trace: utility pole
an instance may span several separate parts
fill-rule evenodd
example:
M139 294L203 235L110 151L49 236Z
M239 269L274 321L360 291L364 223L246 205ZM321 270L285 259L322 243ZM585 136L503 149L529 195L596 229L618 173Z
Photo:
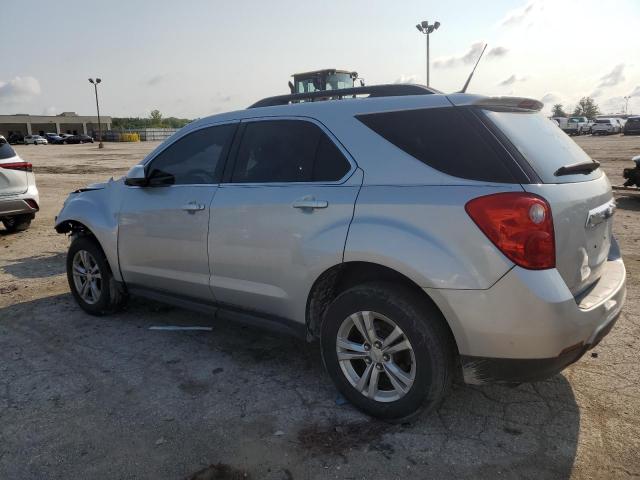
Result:
M415 26L418 31L426 36L426 84L428 88L430 85L430 34L437 30L441 24L437 21L430 25L428 21L423 21Z
M101 120L100 115L98 96L97 89L97 84L101 83L101 79L96 77L95 82L93 78L88 78L89 82L94 85L96 104L98 120L99 139L99 143L98 148L101 148L100 149L104 147L102 140Z

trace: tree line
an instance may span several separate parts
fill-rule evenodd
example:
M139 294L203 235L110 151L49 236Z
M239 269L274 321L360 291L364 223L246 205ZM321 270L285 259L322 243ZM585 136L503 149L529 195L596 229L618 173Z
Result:
M592 119L601 114L600 110L594 99L591 97L582 97L573 110L572 116L583 116ZM557 117L566 117L570 116L564 109L563 104L555 104L552 109L552 116Z
M174 117L164 117L158 109L151 111L149 117L112 117L112 129L119 130L150 128L182 128L193 120Z

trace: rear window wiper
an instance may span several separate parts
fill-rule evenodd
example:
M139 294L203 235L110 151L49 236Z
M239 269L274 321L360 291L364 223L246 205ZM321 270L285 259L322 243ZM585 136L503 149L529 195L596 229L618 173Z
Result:
M592 161L590 162L585 162L572 164L561 167L555 171L554 176L561 176L575 174L588 174L600 167L600 162L596 161Z

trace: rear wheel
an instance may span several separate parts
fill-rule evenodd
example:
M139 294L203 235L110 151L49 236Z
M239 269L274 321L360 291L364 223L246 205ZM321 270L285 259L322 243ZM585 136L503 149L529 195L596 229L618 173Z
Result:
M105 255L98 243L91 236L83 235L73 240L69 249L66 262L68 282L72 293L79 306L87 312L93 315L103 315L115 312L121 308L126 301L126 295L122 286L114 279Z
M34 215L29 214L25 214L23 215L18 215L11 217L6 218L2 220L2 224L3 223L7 231L12 232L24 231L29 227Z
M405 420L418 414L424 409L431 409L437 406L444 397L450 385L454 369L454 347L443 317L434 305L420 293L405 287L380 282L364 284L352 288L338 296L328 308L321 329L322 354L327 370L340 392L356 407L373 416L390 420Z

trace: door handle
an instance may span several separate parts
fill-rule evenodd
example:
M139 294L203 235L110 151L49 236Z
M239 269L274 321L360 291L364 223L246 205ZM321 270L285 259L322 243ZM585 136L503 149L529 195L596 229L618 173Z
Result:
M318 200L311 198L306 197L295 201L292 205L294 208L305 209L322 209L328 207L328 202L324 200Z
M205 205L196 203L197 202L193 201L183 206L182 205L182 209L190 213L194 213L197 211L203 210L205 209Z

